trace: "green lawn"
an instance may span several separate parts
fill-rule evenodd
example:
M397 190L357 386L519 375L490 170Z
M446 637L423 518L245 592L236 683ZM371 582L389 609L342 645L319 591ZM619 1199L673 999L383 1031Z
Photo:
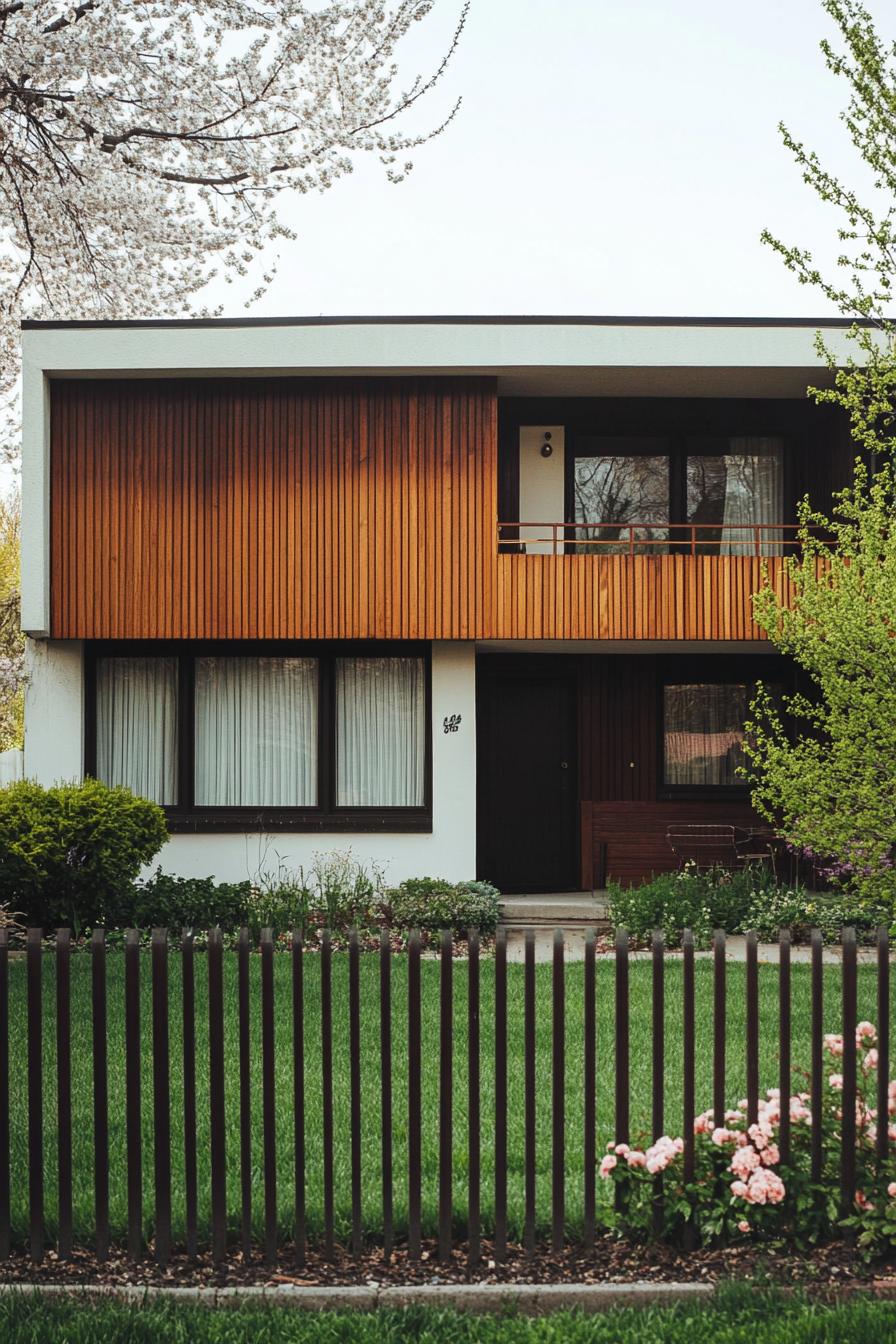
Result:
M0 1296L0 1335L7 1344L91 1344L112 1340L136 1344L294 1344L397 1344L401 1341L417 1341L421 1344L603 1344L775 1344L866 1344L896 1339L896 1304L860 1297L836 1306L743 1289L722 1294L711 1303L659 1308L624 1308L597 1315L558 1313L539 1318L477 1316L448 1311L418 1309L364 1313L301 1312L295 1309L252 1306L217 1308L149 1303L129 1306L7 1294Z
M91 1238L93 1187L90 978L89 955L76 953L72 965L74 1212L77 1238ZM376 956L361 957L363 1217L366 1230L375 1238L381 1226L378 969ZM566 1197L570 1230L581 1224L583 1195L583 966L574 962L567 967ZM290 958L275 956L278 1193L281 1234L287 1239L292 1225L292 1050ZM15 1235L23 1237L27 1218L25 963L17 959L10 967L12 1200ZM110 1186L113 1235L121 1236L126 1224L122 955L109 953ZM433 1232L437 1209L439 965L426 959L422 965L424 1227ZM319 957L305 957L308 1227L312 1236L321 1233L322 1183ZM346 1236L350 1215L347 956L334 956L335 1175L337 1233ZM510 1234L519 1235L523 1218L522 966L508 967L509 1155L508 1195ZM396 1228L402 1229L407 1209L406 1050L407 961L402 955L393 957L394 1146ZM551 966L537 967L537 1095L538 1211L542 1229L550 1226L550 1132ZM631 965L631 1082L633 1134L649 1124L651 1051L649 963ZM454 1207L459 1224L466 1216L466 962L455 962L454 1069ZM239 1227L238 1085L235 957L225 953L228 1202L233 1230ZM482 960L482 1095L483 1221L491 1227L493 1187L493 962ZM612 1136L614 1081L613 1008L614 970L609 961L597 965L598 1126L600 1143ZM209 1215L208 1062L205 959L196 955L200 1224L207 1228ZM682 981L680 961L667 963L666 1036L667 1129L681 1133ZM55 1076L54 981L48 957L44 977L45 1148L48 1228L52 1237L55 1215ZM170 957L172 1052L172 1132L175 1236L183 1236L180 1001L180 958ZM696 965L697 1107L704 1110L711 1102L712 968L707 960ZM745 1091L744 967L734 965L728 973L728 1094L735 1102ZM144 1187L147 1233L152 1226L152 1122L149 957L142 956ZM254 1114L255 1226L262 1233L261 1056L258 998L260 959L253 955L252 1083ZM777 1084L777 969L760 967L761 1085ZM809 1061L809 968L793 966L793 1061L797 1087ZM825 970L825 1030L836 1030L840 995L839 967ZM859 1016L875 1018L875 971L859 968Z

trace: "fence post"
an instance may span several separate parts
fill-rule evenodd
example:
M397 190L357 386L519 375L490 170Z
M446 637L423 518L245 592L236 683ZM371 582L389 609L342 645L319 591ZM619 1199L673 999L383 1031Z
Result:
M391 945L389 931L383 928L380 938L380 1045L381 1067L381 1158L382 1180L383 1236L384 1260L391 1262L394 1237L393 1158L392 1071Z
M664 1009L665 983L664 937L661 931L655 930L652 936L652 1136L654 1143L664 1134L665 1028L665 1013ZM664 1215L663 1176L661 1172L654 1176L653 1217L653 1231L655 1237L660 1237L663 1231Z
M252 1249L252 1162L251 1139L251 1003L248 929L244 927L239 930L237 941L237 993L238 1039L239 1113L241 1243L243 1257L248 1259Z
M294 1121L294 1239L296 1263L301 1268L305 1263L306 1216L305 1144L304 1018L304 987L303 936L301 930L292 930L292 1006L293 1028L293 1099Z
M211 1178L212 1254L213 1262L220 1263L225 1259L227 1247L225 1073L223 972L223 942L220 929L215 928L208 931L207 954L209 1033L210 1174Z
M96 1251L98 1260L103 1261L108 1257L109 1244L108 1111L107 987L106 982L106 950L104 929L94 929L91 942L93 1089L95 1225L96 1231Z
M596 1155L596 1036L595 973L596 931L590 928L586 936L584 956L584 1020L583 1024L584 1066L584 1215L583 1239L585 1247L593 1247L595 1231Z
M790 1155L790 1133L791 1125L790 1114L791 1076L791 934L788 928L779 931L779 1087L780 1113L778 1142L782 1163L788 1163Z
M695 1100L695 996L694 959L694 938L691 930L685 929L683 935L683 1087L682 1091L683 1111L683 1178L687 1184L694 1179L695 1154L694 1138Z
M857 1127L856 1116L857 1081L856 1076L857 1055L856 1038L857 1012L857 953L855 929L845 927L841 932L842 956L842 1021L843 1043L842 1070L841 1179L842 1213L848 1217L854 1210L856 1183L855 1164Z
M507 994L506 928L499 927L496 934L495 953L494 1044L495 1090L495 1156L494 1179L495 1230L494 1253L496 1263L501 1263L506 1258L507 1238Z
M480 1260L481 1250L480 1208L481 1198L480 1084L480 979L478 930L470 929L468 933L468 1137L469 1163L468 1202L468 1252L470 1266L476 1266Z
M439 1098L439 1227L438 1248L439 1260L444 1263L451 1259L452 1199L453 1014L453 944L451 932L442 929L440 955L440 1075Z
M713 1055L713 1104L714 1126L724 1128L726 1105L726 938L724 930L716 930L713 937L713 975L714 1003L713 1024L714 1032Z
M330 931L325 929L322 936L321 953L321 1031L322 1115L324 1208L324 1254L331 1259L334 1253L334 1170L333 1129L332 984L332 952Z
M181 940L182 974L183 1099L184 1125L184 1160L186 1247L188 1256L193 1260L198 1252L198 1189L196 1119L196 1071L194 943L192 933L184 928Z
M362 1252L361 1129L361 1052L360 1029L360 951L357 930L352 928L349 935L349 1063L350 1131L352 1246L354 1257L359 1260Z
M124 955L125 983L125 1067L128 1254L133 1261L141 1260L143 1233L142 1170L142 1109L141 1076L139 932L130 928L126 933Z
M413 1260L419 1259L421 1252L421 1160L422 1154L421 1117L421 1013L420 966L421 948L420 933L416 929L411 931L408 947L408 1255Z
M271 928L261 930L260 952L261 956L262 1092L263 1161L264 1175L265 1243L265 1257L268 1265L276 1264L277 1257L277 1197L275 1032L273 937Z
M56 1047L57 1069L57 1156L58 1178L58 1230L57 1253L60 1261L68 1260L72 1247L72 1109L71 1086L71 935L69 929L58 929L56 937Z
M758 955L757 936L755 932L751 931L746 934L746 1087L748 1124L755 1124L758 1119L759 1069L759 1008L758 985Z
M10 1146L9 1101L9 992L8 930L0 927L0 1259L5 1259L10 1255L11 1233Z
M525 1207L524 1244L529 1257L535 1254L536 1145L536 1037L535 1014L536 1009L535 986L535 939L534 930L528 928L525 933L524 952L524 1109L525 1151L524 1155Z
M565 1165L564 1154L565 1132L565 1023L564 938L562 929L555 929L553 943L552 988L552 1008L552 1248L556 1253L563 1250L565 1223Z
M887 928L881 927L877 934L877 1037L878 1057L877 1080L877 1133L876 1144L878 1159L883 1163L887 1158L889 1146L888 1123L889 1096L888 1091L889 1069L889 1015L890 1011L889 994L890 979L889 940Z
M628 932L618 928L615 943L615 1140L617 1144L629 1142L630 1132L630 1043L629 1004L629 943ZM623 1201L623 1187L617 1184L614 1191L617 1210L622 1208Z
M815 928L811 933L811 1094L810 1100L812 1119L811 1148L811 1174L814 1181L821 1180L823 1161L822 1134L823 1078L823 946L821 931Z
M170 1145L170 1089L167 931L158 929L152 933L152 964L153 1080L155 1216L155 1260L161 1266L167 1265L171 1251L171 1168Z
M28 1076L28 1142L29 1164L29 1237L31 1258L36 1264L43 1260L43 1100L42 1077L42 963L41 930L32 928L26 932L26 945Z

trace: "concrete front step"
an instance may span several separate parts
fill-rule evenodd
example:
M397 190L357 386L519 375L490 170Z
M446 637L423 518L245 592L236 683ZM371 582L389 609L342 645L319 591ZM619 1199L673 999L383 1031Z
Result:
M608 905L602 892L574 892L541 895L505 896L502 901L501 922L506 928L576 928L605 927L608 922Z

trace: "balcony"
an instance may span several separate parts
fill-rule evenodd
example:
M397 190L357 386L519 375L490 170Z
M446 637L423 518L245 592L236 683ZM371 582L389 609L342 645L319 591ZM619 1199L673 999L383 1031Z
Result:
M564 556L575 555L606 556L651 556L780 557L799 549L799 529L796 524L738 523L708 525L695 523L584 523L515 521L497 523L497 545L499 554Z

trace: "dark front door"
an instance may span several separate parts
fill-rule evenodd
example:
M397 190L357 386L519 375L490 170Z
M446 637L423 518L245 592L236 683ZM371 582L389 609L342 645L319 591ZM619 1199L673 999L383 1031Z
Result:
M478 870L481 877L495 883L505 893L571 890L579 886L577 809L578 805L576 742L577 696L575 679L571 676L492 674L480 664L478 676Z

